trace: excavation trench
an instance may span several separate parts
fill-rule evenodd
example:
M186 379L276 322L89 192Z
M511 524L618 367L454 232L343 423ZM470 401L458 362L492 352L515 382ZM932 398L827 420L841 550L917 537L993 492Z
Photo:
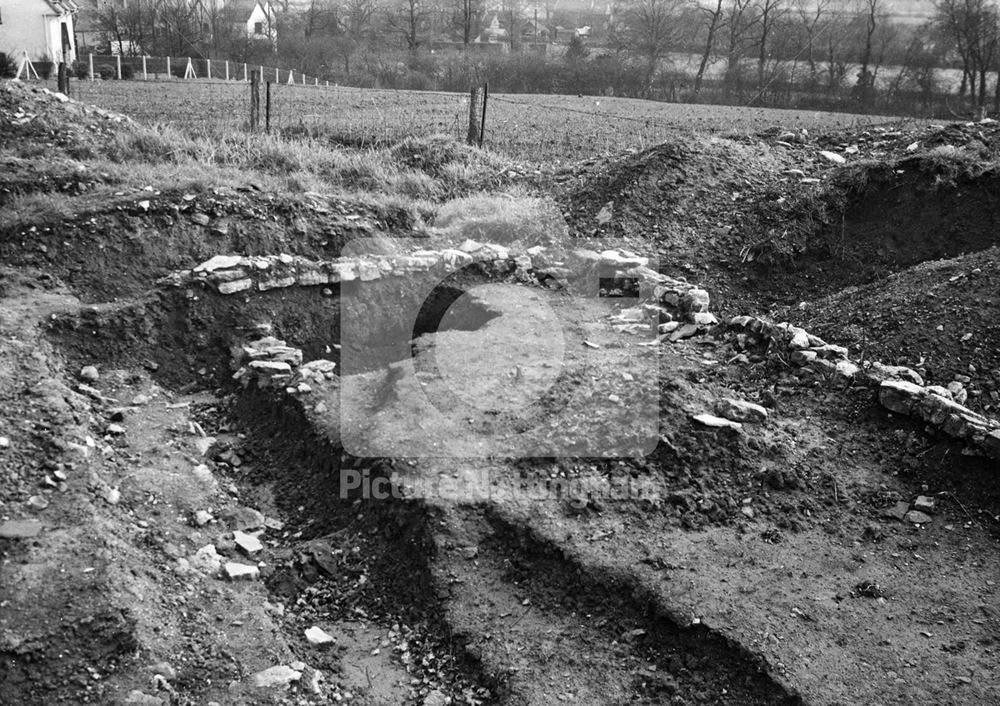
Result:
M502 505L398 494L375 498L365 492L378 477L394 485L400 481L398 460L391 457L356 458L347 452L309 403L278 388L236 387L232 381L232 348L267 333L301 346L305 359L345 357L340 344L347 285L325 296L318 288L292 288L239 299L206 292L168 291L139 303L91 307L54 319L49 332L71 357L127 366L147 365L163 384L176 388L219 387L231 392L230 423L247 436L238 453L249 461L233 476L244 488L267 488L282 511L293 539L285 549L287 560L267 580L272 594L291 604L305 599L331 618L350 619L357 610L387 626L401 621L425 626L430 648L447 653L452 682L478 691L490 703L547 703L542 686L549 674L569 674L582 685L580 702L607 703L610 699L662 703L709 698L728 704L799 703L798 698L769 676L767 668L741 646L702 626L686 627L633 578L587 564L538 537L527 519L514 521ZM474 271L437 285L419 308L415 326L402 313L413 288L400 279L386 280L367 302L387 309L375 316L370 308L351 312L368 326L367 348L381 337L398 334L419 350L440 335L474 337L511 314L467 292L491 285ZM468 608L456 590L455 576L491 596L528 595L540 607L533 631L521 635L525 652L550 649L536 639L547 631L560 630L568 648L549 656L551 666L535 672L518 670L505 655L489 648L489 636L508 622L501 613ZM467 525L480 537L481 564L454 563L454 522ZM330 544L358 549L336 569L319 568L308 558ZM394 356L375 354L356 369L362 374L399 362ZM437 473L438 467L417 462L406 467L408 477ZM492 470L516 478L520 468L499 461ZM594 662L584 669L572 655L586 648ZM589 626L578 626L574 615L601 615ZM606 301L593 300L594 314L604 321ZM361 591L350 581L361 573L369 578ZM620 635L631 631L635 637L623 643ZM364 486L345 481L365 477Z

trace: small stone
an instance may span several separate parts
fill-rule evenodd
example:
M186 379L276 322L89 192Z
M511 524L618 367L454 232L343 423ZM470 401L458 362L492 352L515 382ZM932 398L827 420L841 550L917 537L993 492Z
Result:
M31 495L26 502L26 505L33 510L43 510L49 506L50 502L47 496L43 495Z
M313 645L323 645L335 643L335 638L317 626L313 626L305 630L305 636L308 642Z
M136 406L142 406L148 404L153 398L149 395L144 394L140 394L133 397L132 404Z
M9 438L4 436L0 436L0 449L6 449L10 447L10 442Z
M423 706L446 706L449 704L449 700L444 693L436 689L431 691L430 691L424 699Z
M253 281L249 278L244 278L236 280L218 283L217 291L221 294L226 295L232 294L251 289L253 285Z
M823 158L830 162L834 164L841 165L846 163L846 159L841 155L827 150L823 150L818 153L823 157Z
M106 488L102 493L102 497L109 505L117 505L121 499L121 491L117 488Z
M226 562L224 569L225 574L227 578L234 581L239 580L255 580L259 578L260 572L257 566L243 564L235 562Z
M794 332L789 344L789 348L793 350L804 350L810 348L810 342L808 333L801 329L799 329Z
M914 524L923 524L931 522L932 518L928 515L922 512L915 510L911 510L905 514L904 520Z
M210 223L211 220L209 216L203 213L198 212L191 214L191 221L197 225L206 226Z
M282 665L278 665L261 671L253 675L253 683L257 688L281 687L288 686L291 682L298 681L302 675L301 671L294 670L290 666Z
M243 532L237 529L234 533L234 541L237 546L247 554L251 555L263 550L263 545L256 535Z
M716 403L716 412L721 416L733 421L742 422L760 423L766 421L769 412L763 407L757 404L747 401L725 398Z
M709 414L698 414L691 417L698 423L708 427L717 428L731 428L735 430L741 430L743 424Z
M679 300L679 306L682 312L690 313L707 312L710 306L710 298L708 292L699 288L692 288L684 293Z
M925 389L911 382L892 380L887 380L880 383L879 394L879 400L882 405L891 411L903 414L909 414L915 405L925 393Z
M114 423L108 425L106 429L106 433L112 435L124 435L126 431L125 427L120 424Z
M200 527L205 525L209 523L214 519L212 514L205 510L199 510L194 514L194 519L195 525Z
M95 382L99 380L99 373L96 367L97 366L89 365L82 368L78 376L83 380L90 382Z
M699 325L706 326L713 326L719 323L715 315L709 312L696 312L691 315L692 322Z
M195 569L211 575L218 573L221 567L222 557L218 554L214 545L210 544L202 547L189 559L191 566Z
M230 269L239 266L243 260L242 256L232 255L217 255L195 267L193 272L206 272L210 273L219 269Z
M913 506L914 510L920 511L926 513L933 513L935 507L936 499L921 495L914 500Z

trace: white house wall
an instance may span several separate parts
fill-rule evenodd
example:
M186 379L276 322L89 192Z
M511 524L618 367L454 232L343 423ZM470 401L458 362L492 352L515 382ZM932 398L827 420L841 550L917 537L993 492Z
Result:
M2 11L2 24L0 24L0 50L16 61L26 53L31 60L46 60L59 61L63 59L61 49L60 16L54 13L51 6L43 0L0 0L0 11ZM64 20L69 23L68 29L71 46L73 41L72 16L67 14ZM76 59L72 48L65 60L72 61Z

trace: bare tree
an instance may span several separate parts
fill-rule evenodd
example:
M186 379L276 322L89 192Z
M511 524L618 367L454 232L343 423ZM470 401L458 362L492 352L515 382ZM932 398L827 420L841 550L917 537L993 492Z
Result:
M724 19L723 0L715 0L714 6L709 6L698 5L698 10L703 19L706 29L706 34L704 47L694 81L694 94L700 93L705 72L713 52L717 33L723 27Z
M415 51L422 45L425 28L429 15L429 9L424 7L422 0L396 0L391 6L387 8L385 17L387 26L390 31L398 35L405 41L407 48L411 51Z
M772 35L777 25L787 12L784 0L759 0L759 11L757 24L759 29L757 43L758 52L757 59L757 82L758 92L762 93L765 88L765 79L767 63L771 47Z
M677 47L684 32L683 13L689 6L686 0L631 0L624 10L620 31L620 41L624 41L630 52L642 58L645 64L644 91L647 95L651 92L653 82L660 62L667 56L669 52Z
M738 96L742 97L742 86L743 76L741 62L748 52L753 29L759 21L759 15L752 0L731 0L726 13L726 85L727 91L734 86Z
M454 10L453 23L461 33L463 45L468 47L479 33L479 28L483 15L483 8L481 0L457 0Z
M963 64L963 77L959 95L964 95L967 85L974 109L980 109L985 104L987 73L994 68L998 58L998 41L1000 37L1000 21L996 7L986 0L939 0L935 13L935 22L944 35L951 41Z

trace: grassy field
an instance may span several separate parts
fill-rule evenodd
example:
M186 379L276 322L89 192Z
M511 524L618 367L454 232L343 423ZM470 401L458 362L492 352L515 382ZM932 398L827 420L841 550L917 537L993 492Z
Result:
M576 161L590 156L655 145L682 129L705 133L750 134L775 126L823 131L860 124L887 122L885 117L708 105L675 104L609 97L516 94L490 96L486 127L486 145L511 157L536 162ZM468 97L462 94L273 84L272 89L272 128L308 132L359 146L392 144L404 137L440 133L464 138L468 116ZM133 116L142 122L170 124L201 134L245 128L248 122L249 88L244 83L213 81L80 81L73 84L73 98Z

